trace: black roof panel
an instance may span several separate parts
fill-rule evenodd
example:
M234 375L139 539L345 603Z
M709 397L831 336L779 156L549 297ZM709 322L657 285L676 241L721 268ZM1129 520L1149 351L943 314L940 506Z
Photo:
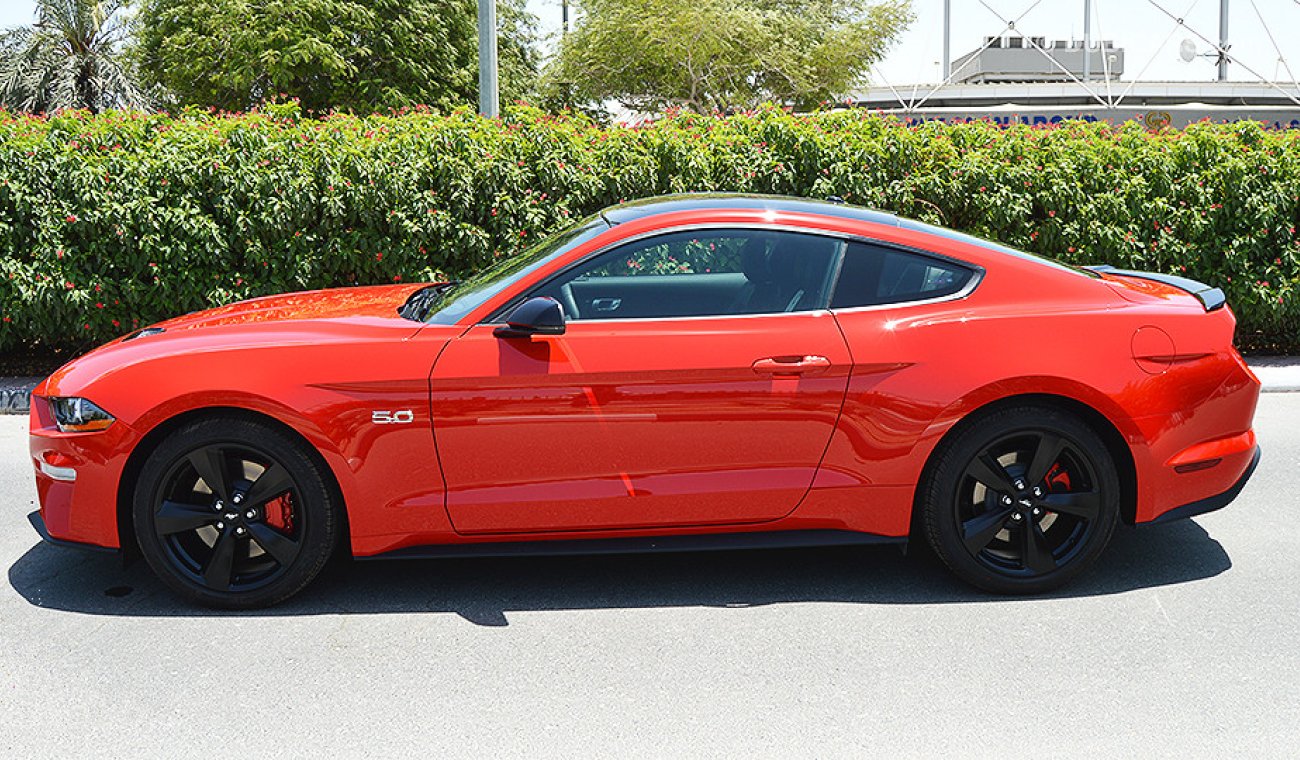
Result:
M900 220L892 214L840 203L785 196L735 193L684 193L653 197L624 203L606 208L600 213L610 225L614 225L657 214L693 210L716 209L745 209L783 211L825 215L896 226L900 225Z

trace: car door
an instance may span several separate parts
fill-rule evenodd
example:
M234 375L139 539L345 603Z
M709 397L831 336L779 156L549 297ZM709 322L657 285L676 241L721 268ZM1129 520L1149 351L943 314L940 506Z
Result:
M773 521L792 511L810 486L839 414L851 366L846 343L825 305L842 244L831 238L768 230L725 229L655 236L624 244L589 259L531 292L561 299L568 313L564 335L496 338L493 324L475 325L445 349L430 376L435 442L445 475L447 509L457 530L466 533L565 531Z

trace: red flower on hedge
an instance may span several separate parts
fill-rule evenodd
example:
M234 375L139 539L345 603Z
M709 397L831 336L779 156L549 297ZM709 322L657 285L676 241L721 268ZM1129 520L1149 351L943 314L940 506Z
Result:
M75 223L77 220L77 216L70 214L65 217L65 221L68 223Z

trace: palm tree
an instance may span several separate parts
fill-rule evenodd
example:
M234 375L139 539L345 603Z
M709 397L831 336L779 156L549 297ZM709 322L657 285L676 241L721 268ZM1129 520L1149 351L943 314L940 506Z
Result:
M123 52L127 24L120 12L129 0L37 0L36 21L33 26L12 29L0 35L0 106L23 111L48 111L63 108L84 108L96 112L108 108L148 108L148 96L137 84L132 67Z

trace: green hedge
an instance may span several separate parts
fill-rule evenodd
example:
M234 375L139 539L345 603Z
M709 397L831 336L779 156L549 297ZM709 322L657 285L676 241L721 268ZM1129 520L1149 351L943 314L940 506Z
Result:
M708 189L830 196L967 231L1065 260L1184 274L1225 288L1241 322L1240 340L1248 346L1300 350L1300 242L1300 130L1271 132L1252 123L1195 125L1182 131L1149 132L1139 126L1072 123L1050 128L1002 127L986 123L908 125L855 110L795 116L776 109L724 117L678 115L643 128L604 127L577 117L554 117L520 106L501 121L417 111L386 116L300 118L291 103L246 114L67 113L48 117L0 116L0 351L39 346L83 347L170 315L266 293L308 288L465 275L610 202L669 192Z

